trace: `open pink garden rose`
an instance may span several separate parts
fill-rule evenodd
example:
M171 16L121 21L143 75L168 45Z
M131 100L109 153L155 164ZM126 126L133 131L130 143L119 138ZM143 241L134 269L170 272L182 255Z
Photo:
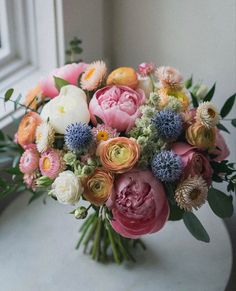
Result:
M192 176L192 177L201 175L206 181L210 186L211 182L211 178L213 173L213 171L210 165L209 161L206 156L196 148L186 143L182 142L178 142L173 145L172 149L175 153L181 157L183 164L184 169L183 171L182 178L188 178L188 176Z
M133 170L118 177L116 181L115 181L113 193L107 204L112 211L113 219L111 222L112 226L116 232L120 233L122 236L130 238L137 238L145 234L157 232L163 227L169 216L169 207L165 192L162 183L155 178L149 170L140 171L138 170Z
M55 86L54 78L53 77L55 76L65 80L70 84L73 85L77 85L78 80L79 76L83 73L87 66L87 64L82 62L81 62L77 64L75 63L69 64L54 70L46 77L41 79L39 83L39 85L41 89L44 96L52 98L56 97L59 93L59 92Z
M134 90L126 86L112 85L114 86L107 86L95 92L95 93L89 105L89 109L92 121L95 126L97 123L95 115L97 116L107 125L111 127L116 129L121 132L123 131L127 131L133 127L135 123L135 121L140 115L139 107L144 103L146 98L143 90L141 89Z

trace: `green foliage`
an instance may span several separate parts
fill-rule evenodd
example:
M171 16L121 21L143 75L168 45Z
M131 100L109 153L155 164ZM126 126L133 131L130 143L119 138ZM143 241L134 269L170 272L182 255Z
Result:
M183 219L184 210L180 209L177 205L173 205L172 203L169 203L170 211L169 220L172 221L177 221Z
M98 124L104 124L103 120L99 117L95 115L96 120Z
M192 87L193 81L193 77L191 74L191 77L189 79L185 80L184 85L186 89L188 89Z
M236 126L236 118L234 119L232 119L231 123L235 128Z
M79 58L79 55L83 52L83 48L81 47L82 41L76 37L74 37L69 43L69 48L65 51L66 55L68 58L67 64L72 63L77 63L81 61Z
M211 100L213 97L215 90L216 83L214 83L214 84L205 97L203 101L207 102L205 101L211 101Z
M183 219L184 223L191 234L198 240L209 243L210 241L209 235L208 234L199 220L192 212L185 212L183 216Z
M220 112L221 117L223 118L227 116L230 112L234 104L236 96L236 93L234 94L230 97L227 99Z
M217 126L218 129L225 132L230 133L228 129L221 123L218 123Z
M211 208L216 215L222 218L231 217L233 213L233 209L232 196L228 196L219 190L216 189L212 187L212 188L209 189L208 196L208 202Z
M192 100L193 107L196 108L199 106L198 100L197 99L195 95L191 92L190 92Z
M5 92L4 99L5 102L9 101L13 94L14 90L15 89L11 88L9 89Z
M67 85L69 85L69 82L61 78L54 76L52 77L54 77L54 81L55 85L59 92L61 89L61 88Z

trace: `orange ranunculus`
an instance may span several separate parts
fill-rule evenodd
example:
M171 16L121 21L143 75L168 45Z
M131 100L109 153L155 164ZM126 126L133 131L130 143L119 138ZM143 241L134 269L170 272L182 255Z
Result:
M107 85L120 85L127 86L133 89L137 88L138 84L138 77L136 72L133 68L129 67L119 67L110 73L107 79Z
M139 158L140 153L140 149L135 139L124 137L117 137L102 143L98 146L97 153L99 156L102 164L104 168L115 173L123 173L128 171L134 167Z
M189 94L187 90L183 89L177 89L169 87L166 87L158 89L158 93L160 97L160 107L163 108L168 105L169 100L169 96L175 97L182 105L182 111L183 111L187 110L190 104Z
M28 112L22 119L19 125L17 134L18 138L18 143L23 147L29 144L34 142L35 138L36 129L38 125L42 122L42 120L39 114L35 112Z
M96 169L92 176L90 176L86 179L85 179L83 183L84 187L84 197L90 202L95 205L99 206L105 203L111 194L112 193L113 181L113 175L109 172L105 170L100 169Z
M199 123L195 122L195 123L188 127L188 128L186 132L186 138L189 144L190 144L199 148L204 149L213 149L215 145L216 139L216 128L207 128L203 125Z
M42 91L39 85L38 85L32 89L27 93L25 101L25 105L31 109L34 110L36 110L39 104L44 98L43 94L42 96Z

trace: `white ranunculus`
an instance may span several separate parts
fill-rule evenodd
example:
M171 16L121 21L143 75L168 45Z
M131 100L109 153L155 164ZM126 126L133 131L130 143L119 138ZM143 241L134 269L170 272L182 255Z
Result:
M67 126L73 123L80 122L89 123L90 119L90 116L88 108L87 99L86 95L83 90L73 85L68 85L63 87L62 87L59 95L48 102L43 108L41 114L42 119L46 121L49 119L51 124L57 133L64 134Z
M148 99L150 94L153 90L153 86L151 80L147 75L147 77L143 77L140 75L138 75L138 88L142 89L145 93L145 95Z
M52 187L51 194L57 198L60 203L67 204L72 204L77 203L83 191L83 188L81 183L78 177L71 171L67 170L68 171L61 172L57 178L55 180L52 185Z

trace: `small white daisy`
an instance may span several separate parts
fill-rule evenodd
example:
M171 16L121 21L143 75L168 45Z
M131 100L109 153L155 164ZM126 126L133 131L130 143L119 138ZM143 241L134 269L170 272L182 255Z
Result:
M212 128L216 126L218 124L219 120L219 115L218 111L214 105L210 102L202 102L197 109L196 114L196 121L208 128Z

